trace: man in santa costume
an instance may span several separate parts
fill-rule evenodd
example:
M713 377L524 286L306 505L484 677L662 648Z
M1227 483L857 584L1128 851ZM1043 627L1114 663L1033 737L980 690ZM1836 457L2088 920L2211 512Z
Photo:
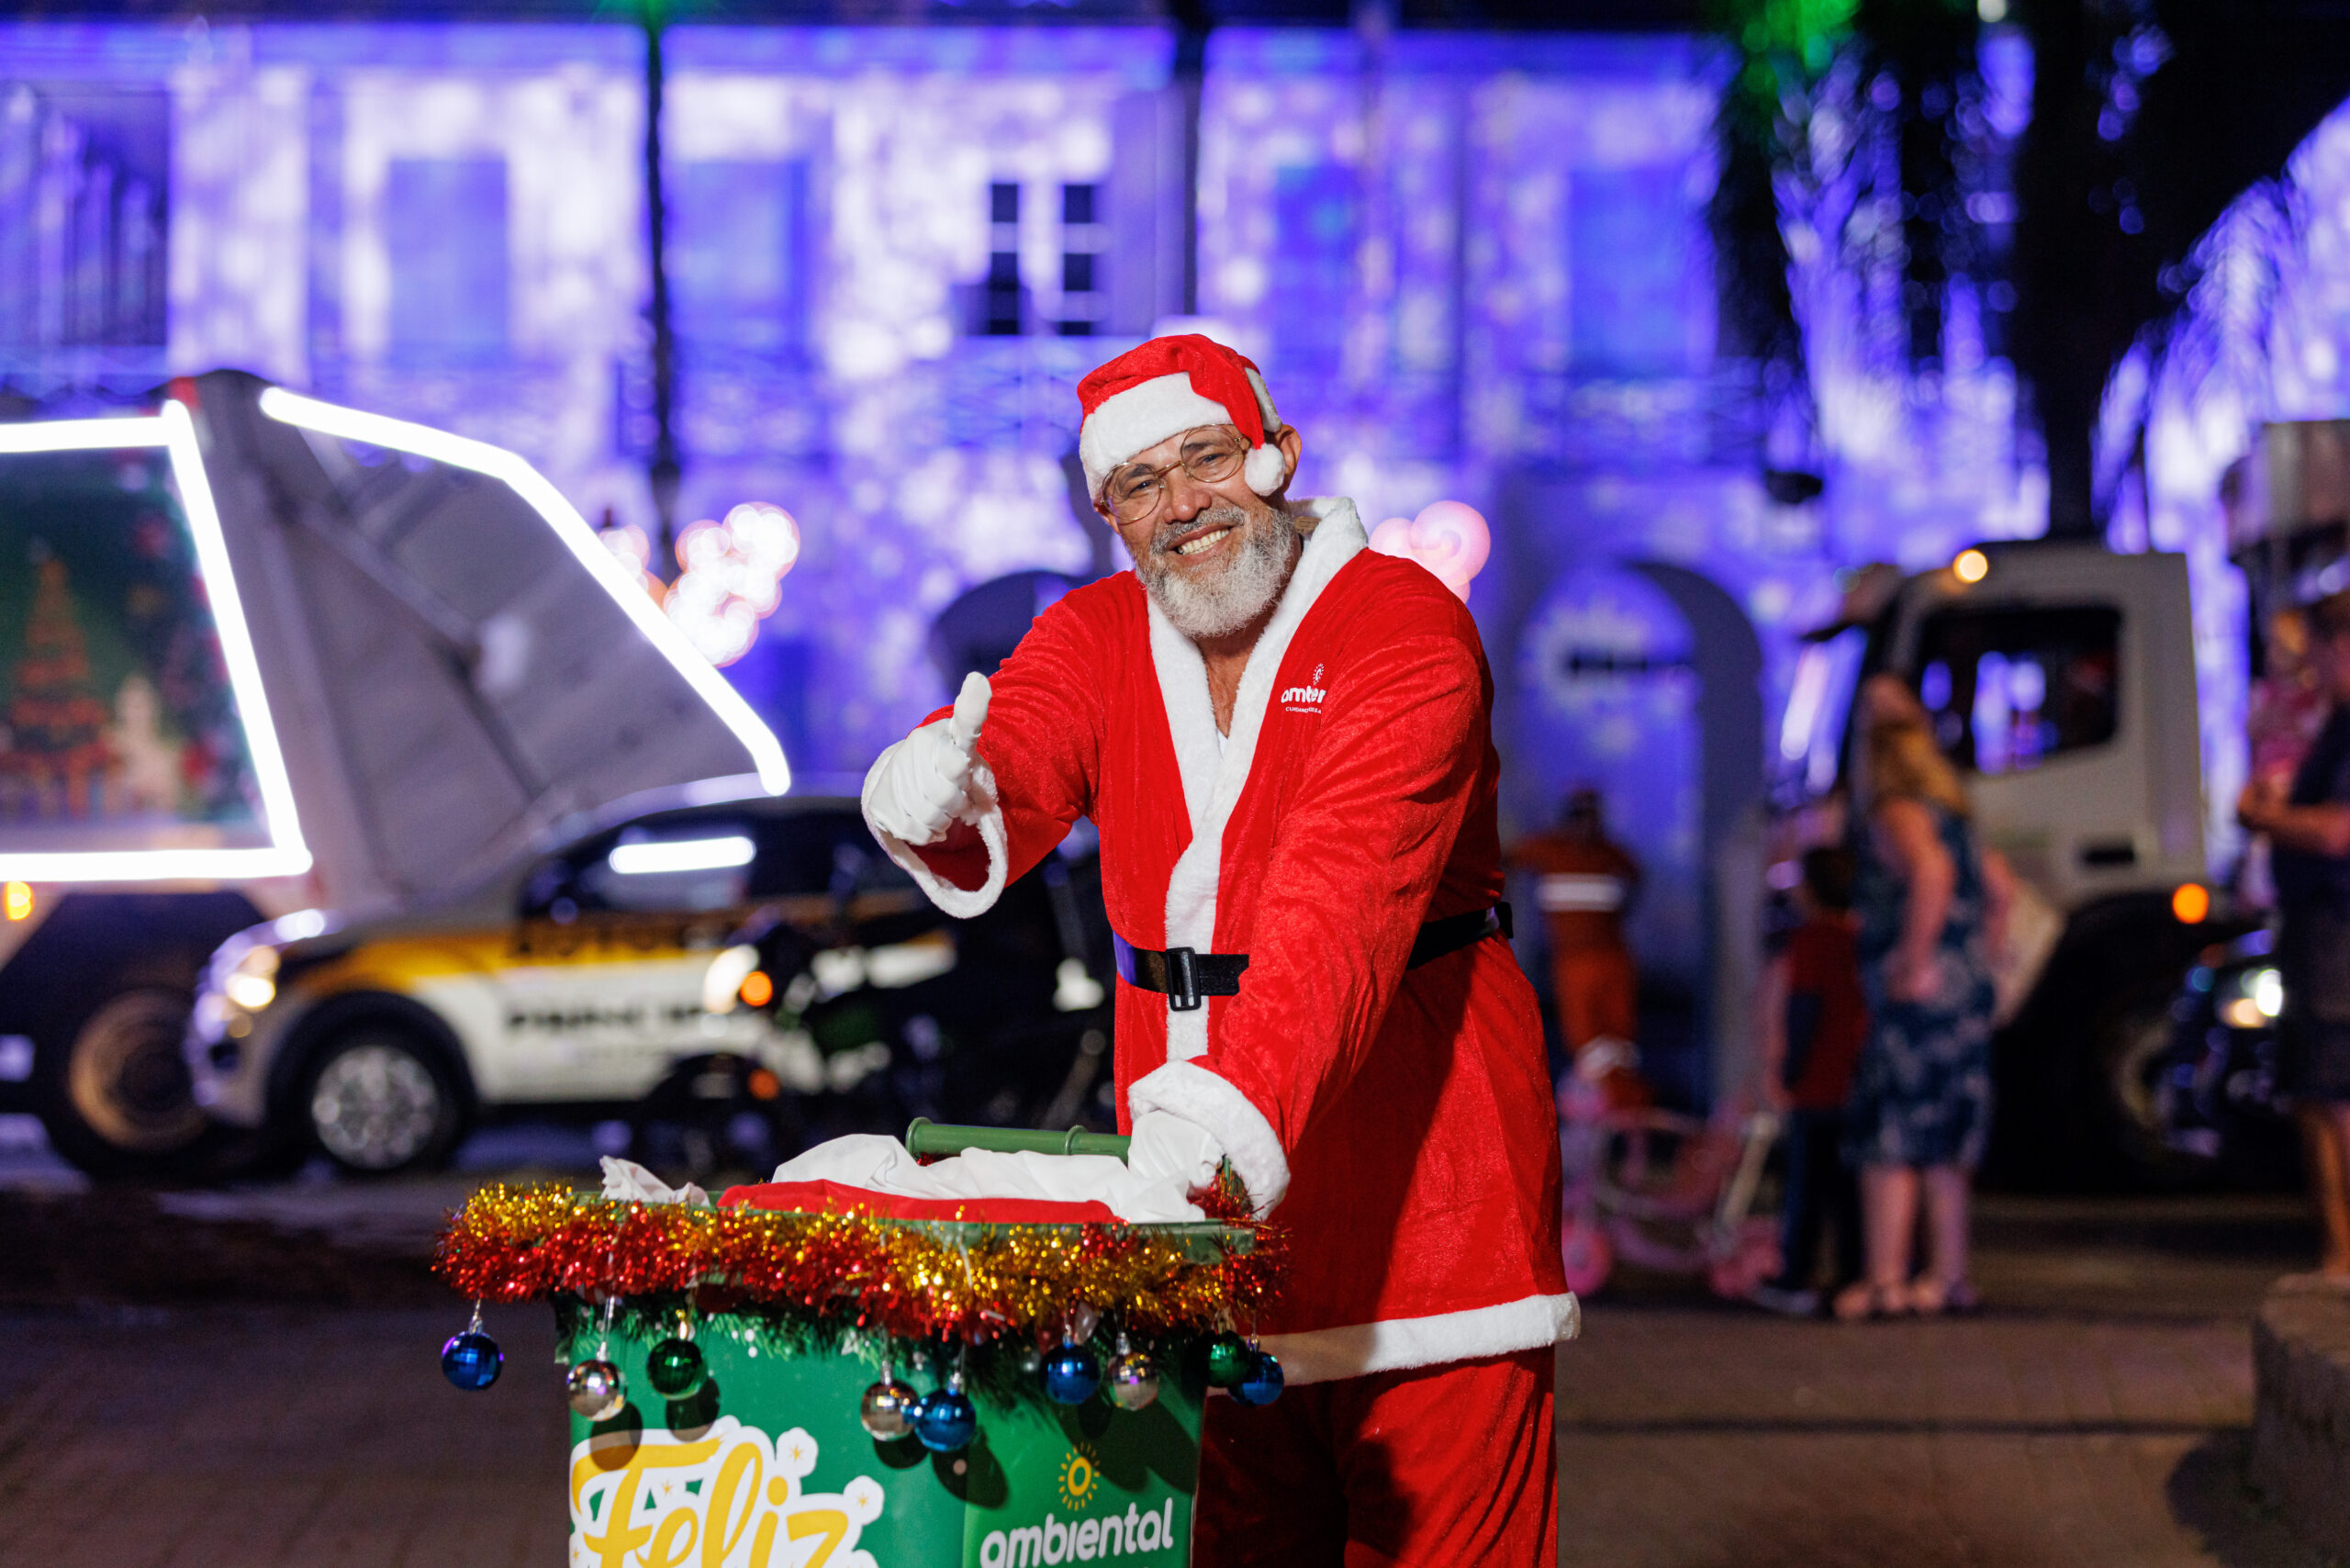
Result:
M1196 1560L1203 1564L1555 1563L1554 1349L1578 1323L1559 1256L1559 1137L1535 999L1505 941L1488 670L1475 624L1453 593L1416 564L1371 553L1351 502L1285 498L1302 449L1251 362L1202 336L1148 342L1085 377L1080 452L1094 502L1131 552L1135 569L1071 592L1043 613L992 682L972 674L956 703L884 753L865 781L865 812L879 841L949 914L978 913L1088 815L1099 829L1107 913L1118 937L1116 1072L1136 1168L1181 1170L1198 1186L1227 1160L1259 1213L1274 1213L1292 1236L1289 1278L1260 1340L1283 1364L1291 1392L1265 1408L1211 1400L1198 1504Z

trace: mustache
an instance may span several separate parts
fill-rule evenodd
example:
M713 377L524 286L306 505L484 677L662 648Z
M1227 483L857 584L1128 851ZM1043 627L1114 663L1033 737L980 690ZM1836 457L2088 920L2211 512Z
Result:
M1205 510L1188 520L1168 522L1155 532L1150 543L1150 552L1155 556L1173 554L1176 540L1205 529L1221 526L1246 529L1251 521L1248 512L1237 505L1224 504Z

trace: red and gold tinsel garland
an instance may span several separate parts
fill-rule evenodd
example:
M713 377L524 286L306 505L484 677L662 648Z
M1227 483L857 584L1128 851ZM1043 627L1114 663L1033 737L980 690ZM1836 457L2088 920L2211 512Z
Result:
M952 1338L973 1343L1058 1325L1080 1303L1113 1313L1139 1334L1191 1334L1250 1321L1271 1291L1279 1268L1277 1238L1270 1227L1243 1220L1220 1221L1247 1244L1214 1246L1204 1261L1197 1242L1139 1226L942 1226L871 1217L610 1201L556 1185L520 1188L486 1186L452 1217L433 1267L457 1291L476 1300L510 1303L569 1294L598 1300L696 1294L706 1308L747 1305L810 1323L877 1331L904 1338Z

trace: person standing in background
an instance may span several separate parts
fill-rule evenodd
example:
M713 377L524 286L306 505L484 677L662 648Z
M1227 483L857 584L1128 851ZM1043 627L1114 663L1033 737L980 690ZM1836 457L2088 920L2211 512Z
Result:
M2262 799L2288 799L2300 766L2310 751L2330 711L2330 698L2311 644L2311 612L2287 607L2268 617L2262 644L2265 671L2249 684L2245 722L2250 782L2271 787ZM2232 884L2237 896L2253 908L2275 909L2278 896L2271 857L2276 846L2266 835L2255 834L2237 866Z
M2279 1029L2278 1087L2297 1106L2311 1190L2322 1228L2322 1277L2350 1289L2350 590L2322 599L2310 610L2309 654L2332 707L2287 788L2273 775L2256 774L2239 797L2238 818L2247 829L2267 836L2281 926L2277 958L2286 999Z
M1601 795L1595 789L1578 788L1566 798L1557 829L1521 839L1508 853L1508 865L1534 875L1550 947L1558 1024L1575 1079L1598 1090L1614 1110L1651 1103L1654 1095L1638 1070L1638 971L1624 934L1624 922L1642 876L1637 860L1606 835Z
M1806 851L1796 897L1802 919L1765 971L1759 1014L1762 1025L1759 1056L1765 1103L1786 1115L1780 1272L1750 1294L1756 1305L1791 1316L1812 1316L1821 1301L1812 1285L1823 1229L1831 1233L1837 1260L1831 1288L1839 1291L1863 1275L1858 1187L1842 1151L1846 1102L1869 1023L1859 971L1856 922L1851 911L1854 861L1847 849L1821 846Z
M1840 1319L1972 1309L1976 1304L1968 1260L1969 1189L1986 1143L1991 1105L1990 1045L1996 1000L1991 964L2004 881L1989 879L1970 824L1968 801L1955 769L1918 719L1915 697L1890 677L1874 678L1863 709L1868 717L1856 846L1855 907L1860 924L1858 946L1871 1023L1856 1071L1845 1135L1845 1157L1860 1170L1866 1277L1840 1292L1833 1305ZM1912 1245L1922 1198L1930 1250L1926 1270L1911 1279Z

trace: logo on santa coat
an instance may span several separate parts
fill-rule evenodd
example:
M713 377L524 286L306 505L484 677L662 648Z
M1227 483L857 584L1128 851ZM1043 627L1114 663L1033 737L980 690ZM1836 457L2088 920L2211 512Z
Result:
M1284 689L1278 699L1284 711L1319 714L1327 693L1322 685L1324 666L1317 664L1307 683Z

